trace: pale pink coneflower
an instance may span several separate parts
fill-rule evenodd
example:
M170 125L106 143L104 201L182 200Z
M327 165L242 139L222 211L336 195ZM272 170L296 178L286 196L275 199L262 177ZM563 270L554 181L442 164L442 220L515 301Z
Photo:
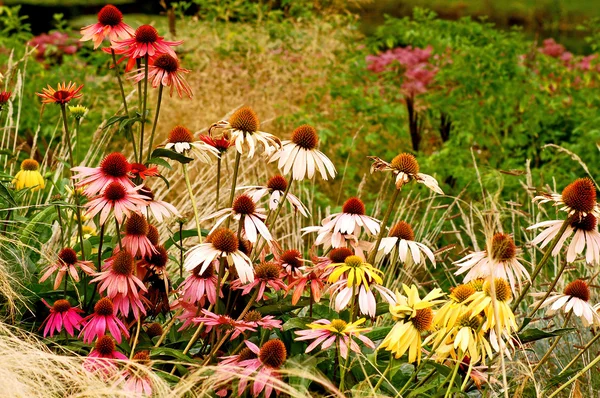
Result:
M291 141L283 141L281 149L271 155L269 162L273 162L278 161L278 167L285 176L291 172L293 180L302 180L306 178L311 178L315 175L315 171L319 172L324 180L331 178L335 178L337 172L333 163L326 155L317 149L319 139L316 131L314 127L307 125L302 125L294 130Z
M105 335L98 338L93 349L85 360L83 364L84 369L91 373L100 372L108 377L116 370L117 366L114 360L122 360L124 361L128 359L125 355L117 351L115 343L111 337Z
M134 275L135 267L135 260L131 253L126 250L121 250L105 262L110 264L109 268L93 275L97 276L90 283L99 282L98 289L100 293L106 291L107 296L113 301L115 307L124 316L128 316L131 308L138 319L140 312L145 313L145 310L140 300L139 290L146 292L147 290L141 280Z
M53 273L57 272L57 273L54 283L54 290L58 289L67 272L76 283L80 281L77 268L79 268L88 275L90 275L95 272L94 266L91 261L87 261L79 260L75 251L71 248L66 247L59 252L57 261L50 265L45 271L39 281L41 283L48 279Z
M214 231L225 221L230 217L239 222L243 222L243 230L247 239L252 243L256 243L259 234L268 242L274 241L264 221L267 217L263 208L258 208L250 196L243 194L235 198L231 208L226 208L218 211L203 218L203 220L218 218L210 233Z
M249 293L254 289L258 289L258 293L256 297L256 301L265 300L268 298L265 293L268 288L272 289L273 291L286 290L287 286L283 283L282 278L284 276L282 268L279 264L272 262L263 262L263 263L256 265L254 269L254 281L246 284L237 278L231 285L232 289L237 289L242 290L242 295L245 295Z
M64 329L70 336L74 336L74 331L80 329L80 323L83 319L79 314L84 312L80 309L75 307L72 307L68 301L63 299L56 300L51 307L43 298L42 301L44 305L50 309L50 314L44 321L40 327L41 330L44 326L43 337L53 337L54 333L60 333Z
M161 55L166 54L176 58L176 52L171 48L181 44L184 41L168 41L158 35L158 31L153 27L149 25L142 25L137 28L132 37L112 42L112 47L115 53L122 55L129 59L126 67L126 71L130 71L133 67L136 59L143 58L147 55L149 60L153 60Z
M349 306L351 301L353 292L357 295L359 308L359 312L372 318L376 317L376 308L377 302L374 294L375 290L388 304L392 305L396 304L395 295L391 290L376 282L372 277L370 281L354 287L348 285L347 279L341 279L334 283L329 288L331 303L336 312L340 312Z
M204 323L206 327L205 333L209 333L215 327L218 335L225 331L231 331L230 340L233 340L247 331L255 332L256 330L255 326L249 322L236 320L226 315L217 315L205 309L201 309L201 315L193 319L195 324Z
M254 272L251 261L246 254L242 253L239 249L239 242L234 232L228 229L221 228L213 232L207 237L206 242L193 247L186 253L186 257L184 263L184 267L188 272L199 266L202 268L197 272L204 273L214 260L219 260L223 257L229 266L234 265L240 280L245 283L254 281Z
M246 189L245 194L252 198L255 203L258 203L265 195L269 195L268 199L269 209L271 210L275 210L279 207L281 199L282 199L288 187L288 183L284 177L280 175L276 175L269 179L266 186L242 186L235 189ZM294 195L287 191L286 199L295 211L299 211L304 217L308 217L309 213L305 205Z
M257 357L253 359L247 359L239 362L240 367L245 368L239 376L238 394L243 393L251 379L253 382L251 394L256 397L264 391L264 397L269 398L274 389L277 390L277 384L272 381L277 380L281 384L281 377L279 370L285 363L287 359L287 351L283 342L278 339L272 339L263 344L260 349L253 343L247 340L244 342Z
M216 159L220 156L220 152L214 147L205 143L204 141L194 141L193 133L185 127L177 124L170 132L168 137L168 141L165 145L165 148L175 151L177 153L185 155L192 153L196 155L197 159L205 163L211 163L213 160L213 155Z
M125 229L122 241L123 248L130 252L134 256L138 256L145 257L157 252L156 248L155 248L147 237L149 226L144 216L138 213L131 213L125 223Z
M550 316L554 315L558 310L562 309L565 314L572 312L583 321L584 326L588 327L593 325L600 326L600 316L595 310L593 305L589 303L590 297L590 289L585 281L579 279L573 281L566 286L563 293L554 292L538 307L541 308L549 307L546 314ZM545 293L537 293L533 296L545 296ZM537 301L531 305L536 306L541 303Z
M398 190L404 185L411 181L415 181L423 184L434 192L443 195L443 193L436 179L429 175L420 172L420 167L416 159L413 155L407 153L403 153L398 155L389 163L377 157L369 157L373 162L371 168L371 172L378 171L391 171L396 177L396 186Z
M460 260L453 263L459 267L455 274L456 276L466 272L463 283L480 278L485 278L491 276L495 278L501 278L509 281L512 290L515 290L516 285L523 280L529 280L530 276L525 268L520 262L518 256L518 250L511 236L503 233L496 233L492 238L490 244L490 253L488 250L480 251L469 254Z
M260 327L261 328L267 330L282 329L282 321L275 319L275 317L270 315L264 316L257 310L251 310L244 316L243 320L251 325L256 328Z
M321 344L321 350L325 350L330 347L335 343L339 343L339 348L341 356L345 359L348 355L349 349L357 353L361 352L360 348L354 338L358 339L369 348L374 349L376 345L369 338L360 334L371 330L371 328L360 328L359 325L363 324L366 320L364 317L354 322L348 323L340 319L335 319L331 321L327 319L321 319L307 325L309 329L294 332L300 337L295 338L295 341L300 341L313 340L306 348L305 353L309 353Z
M153 88L157 88L159 85L170 88L169 94L172 95L174 87L181 99L183 92L190 98L192 98L192 91L189 85L181 75L191 71L187 69L181 68L177 58L168 54L162 54L153 60L148 69L148 80L151 84ZM143 67L134 72L136 74L130 78L137 83L145 79L145 71Z
M123 222L124 218L133 213L139 212L147 206L144 196L140 195L134 187L126 187L118 182L111 182L102 193L89 201L85 206L87 209L86 215L91 218L100 213L100 225L104 224L112 212L115 218L119 223Z
M600 234L597 227L597 217L590 213L585 216L570 218L567 227L560 238L552 252L553 256L559 255L564 243L569 237L574 236L568 246L566 260L570 263L575 261L576 257L587 248L585 255L586 262L590 264L596 264L600 263ZM531 243L542 248L546 247L557 236L565 220L552 220L538 223L529 227L528 230L539 228L545 228L542 232L533 239Z
M81 28L82 37L79 41L85 41L92 40L94 45L94 49L98 48L107 37L112 42L113 42L119 39L127 39L134 35L135 31L128 25L123 22L123 16L119 9L112 5L107 5L102 8L98 14L98 22Z
M84 187L84 194L88 196L92 196L102 192L110 183L117 182L121 184L125 187L133 187L134 185L129 176L131 169L131 165L123 155L117 151L106 156L100 163L100 167L86 167L82 166L74 167L70 170L79 173L73 176L73 179L78 180L75 187Z
M541 195L534 197L534 201L536 201L540 204L551 202L562 211L566 211L569 216L582 217L592 213L596 217L600 216L600 209L596 201L597 197L595 183L589 178L580 178L571 183L564 188L561 194L555 193L542 193Z
M136 397L140 397L144 396L148 397L152 396L152 382L149 376L140 370L133 368L128 368L123 371L123 373L117 382L120 385L122 382L123 389L129 392ZM132 361L142 366L147 366L150 362L150 356L148 351L139 351L132 357Z
M259 130L260 123L258 117L252 108L245 106L235 111L228 121L219 121L211 127L221 128L229 131L230 135L230 140L235 146L238 153L242 154L247 146L248 149L248 158L253 158L256 151L257 144L261 144L267 157L281 147L281 141L274 135Z
M81 322L83 326L79 336L83 335L83 341L88 344L92 342L95 338L99 338L109 332L118 343L121 343L123 334L127 338L129 338L129 334L126 327L121 320L116 317L113 303L110 298L104 297L97 302L94 307L94 313L84 318Z
M173 217L179 217L180 215L179 211L171 204L165 201L160 200L156 199L154 194L152 190L146 186L142 186L138 192L146 201L147 208L154 218L161 224L164 220Z
M181 300L194 304L198 303L202 307L204 306L206 299L215 306L217 297L217 278L214 267L211 263L202 273L200 271L202 267L198 266L191 270L191 274L183 281L179 287L180 295L179 294ZM223 297L222 289L219 289L219 296Z
M391 261L394 262L399 259L404 263L411 260L416 264L424 264L427 257L435 268L435 258L432 250L424 244L415 241L414 231L410 225L403 221L399 221L390 229L388 237L382 238L375 261L379 262L383 257L391 254Z

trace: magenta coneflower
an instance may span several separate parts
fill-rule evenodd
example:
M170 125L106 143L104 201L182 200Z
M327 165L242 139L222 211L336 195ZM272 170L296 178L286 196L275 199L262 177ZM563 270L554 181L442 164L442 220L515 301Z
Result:
M92 372L101 371L107 375L113 372L116 368L116 364L111 361L114 360L127 360L128 358L124 355L116 350L116 346L112 338L106 335L98 338L93 349L84 362L83 366L87 371Z
M116 54L120 54L129 59L127 64L126 71L130 71L134 64L136 59L142 58L147 55L152 60L163 54L167 54L176 58L176 54L172 48L184 42L182 41L167 41L162 37L158 35L158 31L153 27L149 25L142 25L136 29L133 37L113 42L112 47Z
M279 339L274 339L266 342L260 349L253 343L246 340L245 343L258 358L244 360L239 362L239 366L245 368L241 373L238 389L238 393L243 393L249 381L253 380L252 395L256 397L264 390L264 395L268 398L276 387L273 382L273 379L278 379L281 383L279 369L284 365L287 358L287 350L283 342Z
M217 315L205 309L202 309L201 316L194 318L194 323L204 323L206 326L206 333L209 333L213 328L217 328L217 335L224 331L233 331L229 339L233 340L247 331L255 332L256 330L253 324L245 321L237 321L226 315Z
M339 343L340 354L344 358L348 357L349 348L356 353L360 353L360 346L351 338L357 338L368 347L374 349L376 345L367 337L360 334L371 330L371 328L359 328L358 326L365 322L366 318L362 318L352 323L348 323L340 319L335 319L332 321L325 319L321 319L307 325L309 329L294 332L299 336L294 340L299 341L314 340L306 348L305 353L310 352L321 344L321 350L325 350L330 347L335 343Z
M191 71L180 67L179 62L177 58L168 54L163 54L154 59L154 61L149 65L148 74L148 79L154 89L160 85L166 87L170 87L170 95L172 95L174 87L181 98L183 92L190 98L192 98L192 91L189 85L181 75ZM143 68L135 71L136 74L130 78L136 82L142 81L145 77L145 72Z
M234 200L231 208L226 208L218 211L203 218L205 220L220 217L215 223L211 233L221 225L226 219L230 217L239 222L243 222L243 230L248 240L252 243L256 243L259 233L267 242L271 242L273 239L269 231L264 222L266 215L263 208L258 208L252 198L248 195L242 194Z
M122 250L106 261L108 268L104 271L94 274L97 277L90 282L99 282L98 289L100 293L106 291L107 295L113 302L116 308L125 316L129 316L130 306L133 310L136 318L139 316L139 312L145 313L145 310L140 300L139 290L146 292L147 290L142 281L134 275L135 265L135 260L131 253L126 250Z
M100 225L104 224L112 211L118 223L122 223L125 217L133 213L139 212L148 205L144 196L140 195L134 187L126 187L118 182L110 182L101 194L90 200L85 206L87 209L87 215L91 218L100 212Z
M82 320L83 328L79 336L83 335L83 342L90 344L95 338L99 338L104 335L109 331L118 343L121 343L123 334L128 339L129 334L123 322L116 317L115 314L113 303L109 298L105 297L97 302L94 307L94 313L88 316Z
M276 210L287 189L288 183L284 177L280 175L277 175L269 179L266 186L247 186L236 188L239 189L246 189L245 194L252 198L255 203L258 203L265 195L269 195L268 201L270 210ZM304 217L308 217L309 213L305 205L294 195L287 191L286 199L295 211L299 211Z
M314 127L307 125L302 125L294 130L291 141L283 141L282 148L270 157L269 162L278 161L278 167L285 176L291 172L293 180L302 180L306 178L311 178L315 175L315 171L319 172L324 180L328 180L329 177L334 178L337 172L333 163L327 156L317 149L319 139L316 131Z
M107 38L112 42L118 39L123 39L130 38L135 32L131 27L123 22L123 16L119 9L112 5L107 5L102 8L98 14L98 22L94 24L81 28L82 37L79 41L85 41L92 40L94 44L94 49L98 48L102 43L105 38Z
M180 215L178 210L171 204L165 201L159 200L157 199L151 189L146 186L141 187L138 192L142 196L146 199L147 208L154 217L159 223L166 219L172 217L176 217Z
M553 257L558 255L562 248L564 243L569 237L574 236L568 246L566 259L569 263L575 261L576 257L587 247L585 257L587 263L592 263L596 264L600 263L600 236L597 225L597 217L590 213L585 216L571 218L567 227L552 252ZM552 220L538 223L531 226L528 230L539 228L545 228L540 234L533 239L531 243L542 248L546 247L558 234L564 222L563 220Z
M197 303L203 307L206 299L212 304L216 304L217 292L217 277L215 273L214 267L211 263L202 273L200 271L202 267L198 266L193 269L191 273L180 285L180 299L193 304ZM220 288L219 291L220 297L224 297Z
M42 98L42 104L54 103L58 104L63 105L74 99L80 98L83 94L79 92L83 89L83 85L77 86L77 84L70 82L68 84L64 83L58 83L57 90L53 89L50 85L43 89L41 93L36 93L36 95Z
M234 265L240 279L243 283L252 282L254 279L254 272L250 260L247 255L239 250L240 247L239 242L234 232L228 229L221 228L213 232L207 237L206 242L193 247L186 253L186 258L184 262L184 268L190 272L197 267L201 267L198 272L203 273L214 261L224 258L229 266Z
M84 312L81 309L71 306L67 300L62 299L55 301L52 307L42 298L42 302L51 310L49 316L45 319L40 328L44 327L43 336L53 337L54 333L60 333L64 329L70 336L74 336L74 330L79 330L81 326L80 325L82 318L79 314Z
M67 247L61 250L58 255L58 260L47 268L39 281L41 283L47 279L55 272L57 272L54 284L54 290L58 289L64 277L67 273L72 277L75 282L79 282L79 277L77 269L79 267L84 272L89 275L95 272L93 264L91 261L78 260L76 252L72 249Z
M108 155L100 162L100 166L95 168L79 166L72 168L72 171L79 173L73 176L73 178L80 181L76 183L76 187L84 187L84 192L87 196L91 196L103 191L111 182L118 182L127 187L132 187L134 186L129 177L129 173L131 170L131 165L123 154L115 152Z
M271 262L264 262L255 266L254 271L255 277L253 282L245 284L238 279L233 282L231 287L234 289L242 289L242 296L251 292L254 288L258 289L257 301L264 300L268 298L265 294L265 291L269 288L273 289L273 291L286 290L287 286L283 283L282 278L284 276L282 267L279 264Z
M255 327L259 327L268 330L278 329L282 329L282 321L274 318L274 316L268 315L263 317L260 311L252 310L245 315L243 321L247 322Z
M544 193L534 198L534 201L539 201L540 205L547 202L552 202L563 211L567 212L569 216L581 217L591 213L595 216L600 216L600 209L596 201L597 197L595 183L589 178L580 178L565 187L561 194L553 193Z
M149 226L144 216L138 213L131 213L125 223L125 229L124 236L122 239L122 246L134 256L139 256L144 257L149 256L157 251L150 241L147 236L149 228Z

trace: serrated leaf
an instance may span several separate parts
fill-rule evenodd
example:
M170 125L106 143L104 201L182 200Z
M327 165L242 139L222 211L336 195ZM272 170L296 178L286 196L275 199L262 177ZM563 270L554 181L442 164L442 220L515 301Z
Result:
M152 153L151 158L167 158L178 162L184 164L190 163L193 159L182 154L176 152L169 149L163 148L156 148Z
M530 328L517 335L521 343L527 343L536 341L547 338L565 335L570 333L576 329L574 328L568 328L556 329L552 331L547 332L536 328Z

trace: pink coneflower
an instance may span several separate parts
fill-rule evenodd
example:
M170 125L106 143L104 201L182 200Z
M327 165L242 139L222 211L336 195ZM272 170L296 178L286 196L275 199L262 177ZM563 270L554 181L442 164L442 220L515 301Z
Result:
M245 194L252 198L255 203L258 203L265 195L269 195L269 208L272 210L276 210L288 187L288 183L284 177L280 175L277 175L269 179L266 186L254 186L240 187L237 189L246 189ZM299 211L304 217L308 217L309 213L305 205L294 195L287 191L286 199L295 211Z
M116 54L120 54L129 59L127 64L126 71L130 71L134 64L136 59L142 58L148 55L149 59L153 60L161 55L166 54L176 58L176 54L172 48L181 44L184 41L167 41L162 37L158 35L158 31L153 27L149 25L142 25L136 29L133 37L111 43Z
M179 287L180 291L180 299L190 303L197 303L203 307L206 299L212 304L216 304L217 292L217 277L215 273L214 267L211 263L204 272L200 272L202 267L198 266L194 268L189 276L183 281ZM224 296L220 288L219 291L220 297Z
M600 216L600 209L596 201L597 196L594 182L589 178L580 178L565 187L561 194L553 193L544 193L534 198L534 201L539 201L540 205L547 202L554 202L554 206L558 207L563 211L567 212L569 216L583 217L590 213L597 217Z
M89 196L102 192L111 182L118 182L126 187L133 187L134 185L131 181L128 174L131 170L131 165L123 155L117 151L108 155L100 162L100 166L95 168L79 166L72 168L72 171L79 173L73 176L73 178L80 181L76 183L76 187L85 187L84 193Z
M127 338L129 338L129 334L125 325L115 315L113 302L109 298L105 297L97 302L94 307L94 313L86 317L81 321L83 328L79 336L83 335L83 341L89 344L96 338L98 338L104 335L109 331L118 343L121 343L123 334Z
M600 325L600 315L596 312L594 306L588 302L591 296L589 286L585 281L579 279L573 281L566 286L563 293L553 292L538 308L550 307L547 312L547 315L551 316L555 314L559 309L563 310L565 314L572 311L576 316L580 318L586 327L593 325ZM537 307L538 301L531 305ZM545 295L545 293L537 293L536 295Z
M254 281L254 272L251 261L248 256L239 250L240 247L239 242L234 232L228 229L221 228L213 232L207 237L206 242L193 247L186 253L186 258L184 262L184 268L189 271L193 270L197 267L201 267L198 272L203 273L214 261L224 258L229 266L234 265L240 280L245 283Z
M205 220L220 217L215 223L211 233L217 229L226 219L230 217L239 222L243 222L243 229L248 240L252 243L256 243L259 234L268 242L274 241L263 220L267 219L263 208L257 208L255 203L250 196L243 194L235 198L231 208L222 209L214 213L203 218Z
M464 278L463 283L476 279L491 276L495 278L501 278L509 281L512 289L515 290L516 283L526 279L530 279L528 272L520 262L518 258L518 250L512 237L503 233L496 233L489 244L490 250L479 251L469 254L462 259L453 263L459 268L455 273L456 276L467 272Z
M116 364L111 360L127 360L128 358L124 355L116 350L115 343L111 337L105 335L100 337L99 337L95 344L94 348L90 353L84 362L83 366L87 371L92 372L100 371L108 375L116 369Z
M565 241L573 235L573 238L568 246L566 259L569 263L573 262L580 253L587 247L586 254L586 262L596 264L600 263L600 234L598 231L596 216L590 213L585 216L579 217L572 217L569 221L567 228L562 235L552 253L553 256L558 255L562 248ZM542 248L546 247L557 235L560 231L564 220L552 220L538 223L526 229L545 228L540 234L533 239L531 243Z
M122 246L134 256L138 256L145 257L157 252L147 236L149 228L149 226L144 216L138 213L132 213L127 219L125 223L125 229L124 236L122 239Z
M258 289L257 301L264 300L268 298L265 294L265 291L269 288L273 289L273 291L286 290L287 286L283 283L282 278L284 276L282 268L279 264L271 262L264 262L254 267L255 278L253 282L245 284L239 280L235 280L232 284L233 289L242 289L242 295L246 295L256 288Z
M399 258L405 264L407 260L411 260L416 264L424 264L427 257L435 268L435 258L432 250L425 245L416 241L412 227L404 221L400 221L390 229L389 236L382 239L378 251L376 259L377 263L385 255L391 255L391 261L394 262Z
M252 310L245 315L243 321L247 322L255 327L259 327L268 330L278 329L282 329L282 321L274 318L274 316L268 315L263 317L260 311Z
M77 269L79 267L84 272L89 275L95 272L92 261L86 261L78 260L76 252L72 249L67 247L61 250L58 255L58 260L47 268L39 281L41 283L48 279L54 272L57 272L54 284L54 290L58 289L64 277L67 273L72 277L75 282L79 282L79 277Z
M219 336L222 331L233 331L229 339L233 340L247 331L256 332L255 326L245 321L237 321L226 315L217 315L205 309L201 309L202 316L197 317L192 320L196 323L204 323L206 327L205 333L209 333L215 327Z
M134 275L135 265L135 260L131 253L126 250L122 250L106 261L108 269L95 274L96 278L90 282L99 282L98 289L100 293L106 291L107 295L113 302L118 311L125 316L129 315L130 308L132 308L136 319L139 315L139 312L145 313L145 310L140 300L139 290L146 292L147 290L141 280Z
M69 82L68 84L64 83L58 83L57 90L53 89L50 85L43 89L41 93L36 93L36 95L42 98L42 104L54 103L58 104L63 105L74 99L80 98L83 94L80 93L84 85L77 87L76 83Z
M395 296L392 291L376 281L370 277L368 283L364 283L354 288L348 285L347 279L341 279L331 285L329 289L330 295L330 299L336 312L340 312L349 306L353 292L358 296L359 310L361 314L366 315L374 319L376 315L376 308L377 302L375 298L374 291L378 292L381 297L391 305L396 304Z
M171 204L167 202L157 199L151 189L146 186L141 187L138 192L138 193L143 196L146 201L147 208L154 217L160 224L164 219L172 217L176 217L180 215L178 210Z
M151 396L153 391L152 386L152 381L148 375L135 369L127 368L117 383L123 383L123 389L131 393L136 397L147 396ZM132 361L141 365L149 365L150 361L150 356L148 351L140 351L133 356Z
M270 157L269 162L278 161L278 167L285 176L291 172L293 180L302 180L306 178L311 178L315 175L315 171L319 172L324 180L328 180L329 177L334 178L337 172L333 163L327 156L317 149L319 140L316 130L312 126L306 125L302 125L294 130L291 141L283 141L282 148Z
M346 246L346 241L351 237L358 239L363 228L368 235L377 235L380 230L380 222L374 218L365 214L365 204L359 199L354 197L347 200L342 207L342 212L330 215L321 221L322 226L317 229L318 235L315 241L315 245L324 245L327 249L329 243L333 248L337 248ZM316 228L309 229L305 228L306 231L311 231Z
M102 8L98 14L98 22L94 24L81 28L82 37L79 41L85 41L92 40L94 44L94 49L98 48L106 37L112 42L118 39L123 39L130 38L135 32L131 27L123 22L123 15L114 5L107 5Z
M240 395L244 392L249 381L253 379L252 395L256 397L264 390L264 395L268 398L276 387L273 383L272 379L277 379L280 381L281 377L278 370L283 366L287 358L287 351L283 342L278 339L268 340L260 349L251 342L246 340L245 343L258 358L244 360L239 362L239 366L245 368L240 376L238 391Z
M180 67L178 59L168 54L163 54L154 59L154 61L149 65L148 72L148 79L154 89L160 85L166 87L170 87L170 94L171 96L175 87L180 98L181 97L183 92L190 98L192 98L192 91L189 85L181 75L191 71ZM143 68L136 71L134 76L130 78L136 82L142 81L145 77L145 71Z
M367 337L360 334L372 329L370 328L359 328L358 326L365 322L366 318L362 318L352 323L348 323L340 319L336 319L332 321L325 319L321 319L307 325L309 329L294 332L299 336L294 341L298 341L315 340L306 348L305 353L310 352L321 344L321 350L325 350L330 347L338 341L340 353L343 358L347 358L348 354L348 348L357 353L361 353L360 348L353 338L357 338L368 347L374 349L376 345Z
M420 172L420 167L416 159L413 155L406 153L402 153L398 155L389 163L377 157L370 157L370 159L374 161L371 167L371 172L376 171L391 171L396 177L396 186L398 190L404 185L411 181L415 181L423 184L436 193L443 195L443 192L439 186L437 180L431 176Z
M160 174L158 170L157 165L149 168L143 164L139 163L130 163L130 170L131 178L135 178L138 177L144 180L148 177L159 176Z
M124 218L132 213L140 212L147 204L144 196L140 195L134 187L126 187L118 182L110 182L101 194L90 200L85 206L87 209L87 215L91 218L100 212L100 225L104 224L112 211L119 224L123 222Z
M64 329L70 336L74 336L74 330L79 330L81 326L80 325L82 318L79 314L84 312L81 309L73 307L70 304L67 300L62 299L55 301L52 307L42 298L42 302L51 310L49 316L45 319L40 328L44 327L43 336L53 337L54 333L60 333Z

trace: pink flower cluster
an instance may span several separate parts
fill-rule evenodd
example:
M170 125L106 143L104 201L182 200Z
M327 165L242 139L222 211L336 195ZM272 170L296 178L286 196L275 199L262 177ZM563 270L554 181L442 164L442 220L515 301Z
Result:
M409 46L403 48L399 47L394 49L383 52L377 55L371 55L367 56L368 69L376 73L380 73L389 70L397 70L402 74L403 80L401 88L405 95L412 97L418 94L425 93L439 70L430 63L433 49L430 45L424 49L416 47Z

